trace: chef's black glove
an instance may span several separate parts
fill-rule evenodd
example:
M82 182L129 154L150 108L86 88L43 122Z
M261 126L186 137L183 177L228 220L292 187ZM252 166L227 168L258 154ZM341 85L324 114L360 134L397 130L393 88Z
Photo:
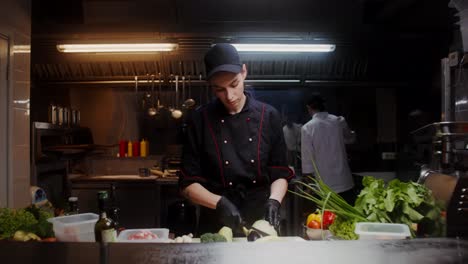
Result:
M279 201L269 198L271 199L268 199L265 205L265 220L269 222L275 229L279 229L280 219L280 207L281 205Z
M216 211L220 220L222 224L229 227L233 230L237 230L239 228L241 221L242 223L242 218L240 213L236 206L228 199L226 197L222 196L220 200L218 202L216 206Z

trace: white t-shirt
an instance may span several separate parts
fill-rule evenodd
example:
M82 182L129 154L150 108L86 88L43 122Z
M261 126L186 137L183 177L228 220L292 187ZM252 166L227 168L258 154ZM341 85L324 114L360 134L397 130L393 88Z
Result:
M294 123L293 123L291 127L286 126L283 126L283 132L287 149L290 151L300 151L301 133L301 125Z
M301 132L301 138L302 142L301 147L302 169L303 174L309 174L314 173L317 177L312 161L314 160L321 178L332 190L338 193L346 191L352 188L354 184L350 169L347 160L345 144L354 142L355 137L354 133L350 131L344 118L333 115L326 112L320 112L315 114L311 120L302 127Z

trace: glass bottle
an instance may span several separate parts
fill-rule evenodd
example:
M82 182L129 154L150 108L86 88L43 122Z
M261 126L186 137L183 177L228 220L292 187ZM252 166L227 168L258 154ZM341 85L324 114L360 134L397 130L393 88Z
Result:
M109 196L107 191L99 191L97 195L98 197L98 203L99 211L100 215L98 220L95 225L95 238L96 242L101 242L105 243L112 242L116 242L117 238L117 233L115 227L115 223L112 219L107 216L106 210L106 206Z
M116 187L113 183L111 186L110 202L111 200L110 212L109 212L111 219L113 219L115 225L115 229L119 232L121 228L120 225L120 216L119 218L120 208L118 207L117 198Z
M69 209L67 213L64 215L72 215L79 214L78 201L78 197L69 197L68 199Z

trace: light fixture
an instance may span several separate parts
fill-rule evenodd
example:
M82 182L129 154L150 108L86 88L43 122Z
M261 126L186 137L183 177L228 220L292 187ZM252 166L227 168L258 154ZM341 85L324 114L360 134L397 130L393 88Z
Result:
M288 52L298 53L307 52L333 52L336 47L334 44L250 44L244 43L240 44L239 43L235 44L231 44L240 52Z
M58 51L68 53L137 53L154 52L158 52L171 51L177 48L178 45L173 43L135 43L131 44L61 44L57 45Z
M31 51L31 46L29 45L13 45L13 53L17 54L20 53L30 53Z
M243 82L248 83L300 83L301 81L302 80L288 79L275 79L271 80L264 79L266 80L257 79L255 80L246 80Z

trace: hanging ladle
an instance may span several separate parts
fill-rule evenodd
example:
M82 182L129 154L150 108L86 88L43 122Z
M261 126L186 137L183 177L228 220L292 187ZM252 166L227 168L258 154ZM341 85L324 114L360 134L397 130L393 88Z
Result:
M148 115L151 116L155 116L158 112L154 105L154 96L150 96L152 100L151 101L152 103L150 108L148 108ZM154 80L155 76L153 75L151 75L151 82L152 80L151 87L151 92L153 95L154 91Z
M162 83L161 76L161 72L159 72L158 75L158 85L159 83L158 92L157 109L159 110L165 107L161 104L161 89Z
M175 105L174 109L171 114L173 118L178 119L182 116L182 112L179 108L178 110L179 105L178 90L178 80L179 76L177 74L175 77Z
M186 100L185 100L184 104L187 109L192 109L195 105L196 104L195 100L191 98L191 79L190 74L189 72L188 79L188 90L189 98ZM184 81L183 84L184 86Z
M150 81L151 83L150 76L151 78L150 74L146 74L146 80L147 86L145 89L144 93L142 97L141 106L143 110L144 111L145 111L150 107L150 103L151 95L148 90L150 86ZM143 82L143 79L142 80Z

